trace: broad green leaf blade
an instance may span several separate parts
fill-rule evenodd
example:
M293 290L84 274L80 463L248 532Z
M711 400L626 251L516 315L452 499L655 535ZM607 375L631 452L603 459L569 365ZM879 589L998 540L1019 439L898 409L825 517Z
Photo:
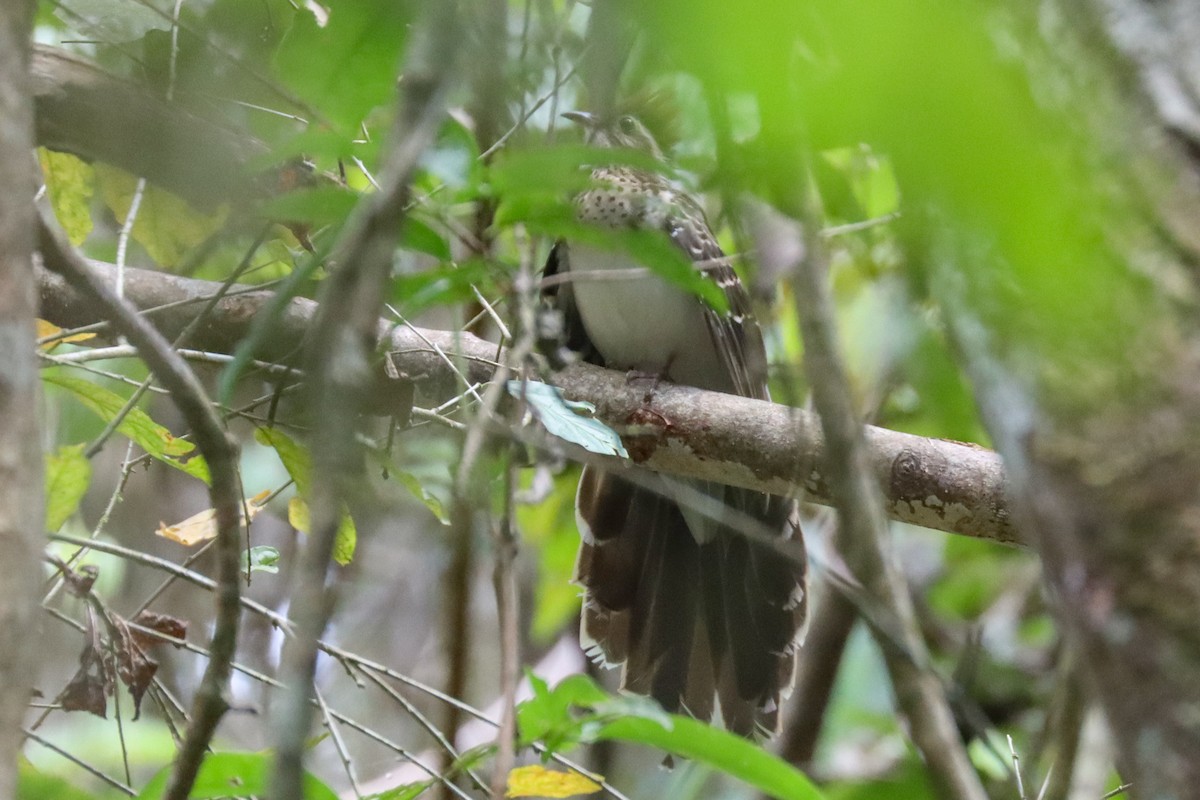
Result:
M60 777L42 772L22 756L18 765L19 773L17 789L17 796L23 800L97 800L97 796L73 786Z
M449 525L448 513L442 501L434 494L422 486L418 478L412 474L404 471L391 471L390 475L394 478L419 500L433 513L442 524Z
M394 0L352 0L328 5L328 22L322 27L311 13L302 11L294 16L292 25L276 53L275 70L282 80L345 131L352 131L372 109L387 102L393 95L412 5Z
M422 271L394 276L391 282L391 299L405 316L413 316L432 307L461 303L473 298L472 286L492 282L491 267L483 260L473 260L460 264L447 264Z
M269 752L251 753L215 753L207 755L200 767L195 783L189 797L193 800L218 800L222 798L241 798L267 794L273 758ZM304 773L304 800L337 800L337 795L328 786L310 774ZM171 767L166 767L156 775L137 796L136 800L161 800L170 776Z
M345 188L334 186L324 186L294 191L274 197L264 202L259 211L268 219L310 223L315 225L340 224L349 215L360 198L358 194Z
M580 412L590 413L595 411L591 404L568 401L564 399L560 390L543 382L511 380L506 387L512 396L527 401L535 416L550 433L598 454L629 457L620 438L612 429L592 417L582 416Z
M229 213L228 206L222 206L210 213L199 212L177 195L155 186L146 184L131 232L133 237L159 265L169 268L179 263L186 253L222 227ZM118 222L123 224L127 218L135 196L138 180L135 176L109 165L100 164L95 167L97 183L105 203L114 214Z
M401 232L401 246L407 249L428 254L444 262L452 261L452 254L449 243L445 234L440 233L427 223L414 217L410 214L403 224Z
M91 464L83 454L84 444L61 447L57 452L46 457L45 470L46 530L56 532L76 511L87 490L91 475Z
M312 492L312 462L308 451L286 434L276 428L258 428L255 432L255 439L261 444L272 447L276 452L282 464L295 484L300 494L306 496Z
M592 715L581 716L573 712L576 707L591 708L610 700L609 696L585 675L568 676L551 690L544 680L527 670L526 675L535 696L517 705L516 713L521 745L527 746L539 740L548 748L555 751L567 749L588 738L597 728Z
M353 559L357 543L357 533L355 524L346 507L343 504L342 512L335 538L332 555L335 562L342 566L349 564Z
M645 717L626 717L607 723L597 735L597 739L627 741L654 747L710 766L739 779L778 800L820 800L823 796L816 786L801 772L759 746L728 732L683 716L671 715L669 727Z
M254 435L259 443L272 447L279 456L283 465L295 483L299 494L304 498L311 497L312 483L312 460L307 450L294 440L276 428L258 428ZM356 526L344 504L334 545L333 556L337 563L344 566L351 561L356 548L357 536ZM307 503L294 501L289 506L289 518L295 528L304 532L310 532Z
M669 714L647 698L632 696L611 697L585 675L570 676L551 689L537 676L527 673L535 697L518 705L517 716L522 744L540 740L552 749L595 740L618 740L645 745L702 763L743 781L772 797L781 800L819 800L824 796L804 774L756 744L723 730L684 716Z
M95 174L91 166L74 155L38 148L38 157L50 202L56 218L73 246L80 246L91 232L93 225L90 212L90 203L95 187Z
M145 412L135 407L129 412L116 429L132 440L152 457L208 483L210 479L207 465L202 456L196 455L182 460L196 449L194 443L174 436L163 426L158 424ZM106 422L114 420L127 401L113 392L87 380L53 373L43 373L42 381L65 389Z

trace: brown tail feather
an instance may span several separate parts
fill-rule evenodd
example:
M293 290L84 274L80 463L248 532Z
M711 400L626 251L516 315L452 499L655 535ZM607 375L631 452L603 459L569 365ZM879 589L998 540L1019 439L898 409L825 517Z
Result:
M804 568L741 536L733 525L717 524L718 534L703 544L697 542L676 502L612 474L587 468L581 478L577 508L583 539L575 579L586 590L581 634L591 654L609 665L624 664L622 688L651 696L669 711L683 711L707 721L717 712L726 727L747 736L775 732L781 698L790 689L794 660L794 641L804 616ZM785 534L790 505L787 501L740 490L726 490L725 503Z

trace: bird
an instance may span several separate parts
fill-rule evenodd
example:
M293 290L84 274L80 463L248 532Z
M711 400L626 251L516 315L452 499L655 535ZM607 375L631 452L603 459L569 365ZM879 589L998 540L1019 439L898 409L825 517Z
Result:
M766 738L778 732L781 702L790 690L807 609L806 567L794 500L705 481L675 479L638 469L638 474L584 465L575 499L581 543L573 580L583 589L580 638L589 656L605 666L622 668L621 690L651 697L667 711L717 723L745 737ZM618 247L603 247L591 236L561 239L553 246L545 268L548 302L560 312L564 345L591 363L677 384L768 400L766 348L747 293L722 250L697 200L665 176L666 161L653 135L637 117L573 111L563 115L583 127L585 143L595 148L635 151L643 156L636 167L614 161L591 166L586 188L573 198L576 221L599 231L656 230L724 291L728 309L718 311L694 294L664 279ZM790 542L789 558L762 538L763 533Z

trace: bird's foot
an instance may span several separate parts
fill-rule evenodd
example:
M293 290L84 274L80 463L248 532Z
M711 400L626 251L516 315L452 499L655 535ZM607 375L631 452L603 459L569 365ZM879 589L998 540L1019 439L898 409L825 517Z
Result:
M654 372L639 370L629 370L626 374L626 382L628 386L646 385L645 392L643 396L643 403L648 404L652 401L653 396L664 376L662 372Z

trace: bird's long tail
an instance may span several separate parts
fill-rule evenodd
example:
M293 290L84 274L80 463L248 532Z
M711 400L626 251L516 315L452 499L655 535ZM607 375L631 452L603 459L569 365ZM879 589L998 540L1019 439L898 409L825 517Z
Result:
M613 474L586 467L578 487L577 510L583 540L574 578L585 589L581 636L590 655L608 666L623 664L622 689L653 697L668 711L686 713L703 720L718 718L729 729L745 736L774 734L778 727L780 702L792 686L797 638L806 612L805 567L802 559L785 558L768 545L746 537L733 520L714 522L699 543L677 501ZM782 536L793 536L789 500L721 486L723 504ZM792 548L803 553L799 541Z

